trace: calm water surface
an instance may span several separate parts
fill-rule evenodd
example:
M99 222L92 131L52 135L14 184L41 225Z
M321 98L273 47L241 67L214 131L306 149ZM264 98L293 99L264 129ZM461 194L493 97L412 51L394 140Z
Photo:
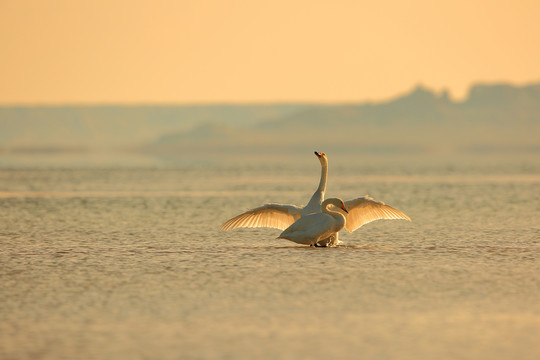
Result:
M349 199L368 194L407 213L414 221L380 221L341 235L342 247L315 249L276 239L279 229L244 229L228 232L219 231L219 224L242 211L269 202L305 204L318 184L319 165L314 158L313 163L281 165L246 165L180 166L169 168L90 169L7 169L0 171L0 318L0 359L10 359L374 359L540 359L540 220L540 165L471 166L467 165L356 166L331 164L327 195Z

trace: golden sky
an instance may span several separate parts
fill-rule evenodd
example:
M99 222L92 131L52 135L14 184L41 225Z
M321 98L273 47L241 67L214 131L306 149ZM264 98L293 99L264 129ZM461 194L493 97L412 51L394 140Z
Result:
M447 87L455 98L464 97L471 83L500 81L521 84L540 80L540 0L516 0L386 1L336 0L328 1L306 0L90 0L0 0L0 104L136 103L285 102L305 101L320 102L380 101L402 94L419 83L438 91Z

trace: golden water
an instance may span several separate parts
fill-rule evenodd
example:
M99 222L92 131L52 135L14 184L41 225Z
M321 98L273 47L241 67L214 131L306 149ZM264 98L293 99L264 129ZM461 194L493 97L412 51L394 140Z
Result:
M222 233L220 223L246 209L270 202L305 204L318 183L318 163L311 164L259 165L229 165L91 169L4 169L0 174L0 359L490 359L536 359L540 357L540 174L534 166L454 167L434 166L396 168L331 166L327 195L348 199L368 194L407 213L414 221L378 221L353 232L341 234L342 246L335 248L311 248L276 239L279 229L243 229Z

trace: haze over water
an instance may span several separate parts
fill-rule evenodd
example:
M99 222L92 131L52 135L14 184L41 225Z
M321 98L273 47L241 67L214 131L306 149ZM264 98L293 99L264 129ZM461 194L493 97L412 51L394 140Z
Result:
M202 165L184 163L144 162L127 166L64 165L18 166L4 163L0 176L1 297L0 357L7 359L138 358L161 359L270 358L289 359L363 358L368 359L536 359L540 354L540 285L538 275L540 179L540 164L534 156L521 159L493 157L449 159L328 154L330 163L327 195L348 199L368 194L409 214L413 221L380 221L371 223L352 233L341 233L342 247L317 249L276 239L279 229L243 229L222 233L219 224L246 209L270 202L305 204L317 186L320 166L310 151L288 159L267 157L267 161L213 158Z

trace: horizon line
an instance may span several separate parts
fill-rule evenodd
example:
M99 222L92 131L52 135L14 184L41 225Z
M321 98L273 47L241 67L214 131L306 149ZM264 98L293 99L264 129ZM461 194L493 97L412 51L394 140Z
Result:
M0 102L0 108L33 108L88 107L196 107L242 106L321 106L360 105L375 105L391 102L408 95L420 89L425 90L439 96L446 94L452 103L462 103L467 101L470 97L472 89L479 86L509 86L515 88L523 88L540 85L540 79L526 82L504 81L479 81L471 83L465 96L459 100L453 97L448 87L443 87L440 91L421 82L419 82L405 90L386 98L375 100L370 99L358 100L345 100L341 101L329 100L258 100L188 101L184 102L180 101L90 101L68 102L22 102L4 103Z

